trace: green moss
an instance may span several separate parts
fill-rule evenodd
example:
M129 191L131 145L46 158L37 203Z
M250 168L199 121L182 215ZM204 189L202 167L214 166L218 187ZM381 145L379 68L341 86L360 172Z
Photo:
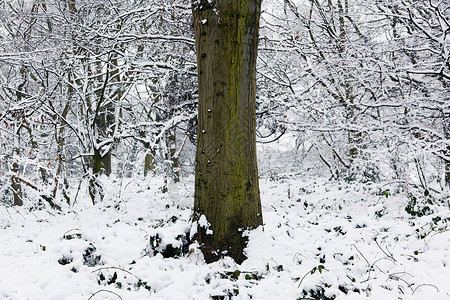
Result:
M259 3L252 0L234 1L230 0L218 3L220 14L220 22L212 22L218 18L213 11L194 11L196 37L199 65L199 131L205 130L205 134L200 135L197 146L196 187L194 209L197 215L205 215L212 225L213 237L200 228L198 241L205 246L204 254L217 253L218 258L224 254L215 250L220 249L236 259L234 253L238 255L239 249L245 246L245 241L241 238L242 228L250 228L262 222L259 200L257 177L257 168L253 157L255 148L251 141L255 140L254 125L254 91L255 64L257 44L257 15L251 10L255 7L259 10ZM202 58L201 53L207 53L206 57ZM207 24L199 21L208 19Z
M233 171L230 180L233 185L233 194L229 195L229 201L233 203L234 214L238 214L244 206L245 195L247 182L245 177L244 170L247 163L242 153L247 149L242 149L241 140L243 138L240 120L246 116L240 116L241 106L241 94L242 90L241 83L243 75L242 64L243 64L245 32L248 26L248 17L246 13L246 7L249 1L239 1L239 10L237 14L237 31L235 37L231 42L231 66L229 91L228 95L229 103L230 122L228 127L227 140L234 143L227 148L227 160L233 162Z

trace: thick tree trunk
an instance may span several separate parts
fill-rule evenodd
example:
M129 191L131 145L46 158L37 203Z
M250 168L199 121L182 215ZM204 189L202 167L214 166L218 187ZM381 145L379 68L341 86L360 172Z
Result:
M207 263L218 259L223 255L229 255L239 263L246 259L243 250L247 241L242 236L243 230L255 228L262 224L262 216L259 189L256 153L256 64L261 0L219 0L215 1L197 0L193 2L194 27L196 43L199 90L197 145L195 183L195 197L194 208L195 220L201 220L203 214L211 225L212 233L200 223L196 239L200 244Z

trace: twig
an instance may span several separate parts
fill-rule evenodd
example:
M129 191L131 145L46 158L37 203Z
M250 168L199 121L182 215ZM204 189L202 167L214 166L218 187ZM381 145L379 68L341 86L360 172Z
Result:
M322 270L328 270L322 265L318 265L320 266L314 267L304 275L301 279L298 286L299 289L303 281L306 277L308 274L313 275L317 270L320 273L322 273Z
M9 205L9 207L15 210L24 220L26 219L25 216L22 215L18 209L14 206ZM5 208L10 216L11 216L6 206L5 207ZM12 220L12 217L11 218Z
M381 270L381 268L376 265L379 261L383 260L387 260L393 262L394 266L396 264L389 258L381 257L383 258L380 258L374 261L372 265L372 267L376 267L379 271L385 274L385 272Z
M355 244L351 244L351 246L355 247L355 248L367 263L369 268L372 268L373 267L361 252L356 246Z
M77 199L83 180L88 174L87 173L83 175L80 180L78 187L77 192L75 196L74 201L72 203L72 208L75 204Z
M140 278L128 271L124 269L119 267L112 266L110 267L102 267L95 270L91 271L91 273L97 272L104 269L113 269L120 270L129 274L137 278L137 279L141 279Z
M389 279L397 281L401 281L404 282L407 286L407 287L411 289L412 293L413 295L414 293L414 289L413 291L412 287L414 284L415 283L411 284L407 282L407 281L403 279L398 276L392 275L392 274L388 276L388 280ZM403 291L402 292L403 294Z
M305 258L306 259L308 258L304 255L298 252L294 255L294 256L292 260L293 260L293 263L297 257L297 256L301 256ZM297 258L297 263L299 261Z
M434 287L437 291L437 292L441 292L440 291L437 286L436 286L432 284L421 284L419 285L413 290L412 294L413 296L415 292L419 287L426 286L430 286Z
M303 281L308 274L311 274L311 270L307 272L301 279L299 283L298 287L299 289Z
M92 294L88 299L88 300L92 299L95 295L101 292L107 292L115 295L121 299L123 300L123 298L121 296L114 292L107 290L101 289L103 290L100 290Z
M393 255L387 248L386 246L386 251L390 252L389 253L389 254L384 251L379 244L376 237L373 238L373 239L376 243L380 250L389 258L393 260L393 262L396 262L396 260L393 256Z
M78 228L75 228L71 229L67 231L63 234L63 237L67 235L66 234L72 231L77 231L81 232L82 231Z
M11 219L13 219L11 215L8 210L8 208L9 207L5 206L4 207L10 218Z
M367 263L369 269L368 270L368 278L365 280L361 281L361 283L362 283L366 282L370 280L370 275L372 270L374 270L373 265L372 263L372 266L369 262L361 252L356 246L355 244L352 244L350 245L355 247L355 248Z
M188 138L188 136L186 135L184 140L180 148L177 152L173 157L176 159L178 159L185 145Z

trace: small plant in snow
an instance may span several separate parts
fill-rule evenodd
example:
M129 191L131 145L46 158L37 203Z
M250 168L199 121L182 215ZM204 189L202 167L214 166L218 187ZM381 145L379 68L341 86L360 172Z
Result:
M101 264L101 255L97 255L95 254L96 250L96 247L91 243L90 243L88 248L86 248L85 252L83 255L83 264L89 266L89 267L93 267L98 265Z
M425 193L425 195L426 199L422 199L422 201L420 201L421 197L416 197L413 193L409 192L407 196L409 200L405 208L405 211L412 216L420 217L431 214L433 212L428 204L432 204L433 202L429 194Z
M323 265L319 265L314 267L304 275L300 280L298 287L300 288L301 285L303 281L308 275L312 275L313 274L317 271L322 274L323 270L326 270L324 266Z
M151 286L145 281L131 273L131 272L119 267L102 267L92 272L97 274L97 281L98 285L107 286L113 286L119 289L135 290L144 289L151 292Z
M79 229L72 229L68 231L63 235L63 239L69 240L76 239L80 239L82 238L82 234L79 232L72 232L75 231L79 231Z

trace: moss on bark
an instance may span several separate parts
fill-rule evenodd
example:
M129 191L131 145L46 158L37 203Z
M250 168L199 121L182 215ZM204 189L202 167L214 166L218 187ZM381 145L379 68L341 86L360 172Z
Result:
M222 0L214 2L201 1L193 6L194 26L196 39L199 88L199 112L198 139L196 161L196 178L194 211L197 218L203 214L211 224L212 234L207 234L206 228L200 227L196 239L200 242L207 262L213 261L225 254L230 256L240 263L245 259L243 252L246 241L242 236L242 230L254 228L262 224L262 217L259 190L256 156L256 63L260 9L261 1L249 0Z

